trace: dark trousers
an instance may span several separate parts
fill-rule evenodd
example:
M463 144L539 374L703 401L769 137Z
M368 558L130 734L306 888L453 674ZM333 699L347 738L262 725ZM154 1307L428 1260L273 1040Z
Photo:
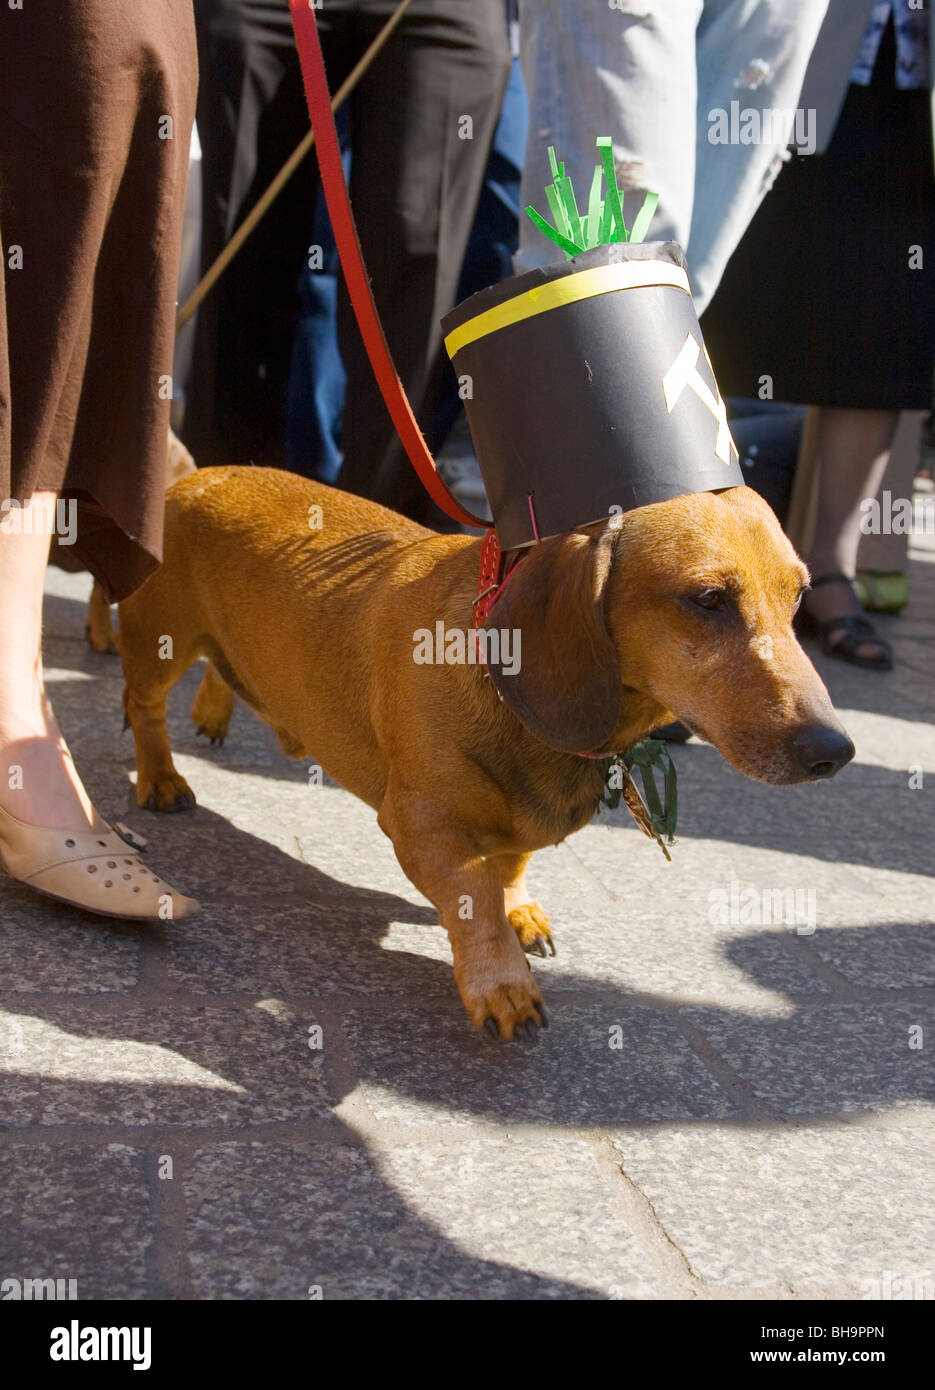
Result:
M417 0L350 99L352 159L351 196L374 293L396 364L431 446L432 421L444 378L440 318L455 302L456 288L510 67L503 0ZM312 155L292 179L200 309L184 436L200 465L237 461L284 467L286 389L298 306L297 279L309 246L317 166ZM196 0L201 78L197 118L203 150L204 262L207 266L308 128L307 112L286 0ZM348 378L340 485L430 522L437 518L399 444L369 366L342 283L338 314L340 344ZM392 0L328 0L318 13L330 87L334 91L394 9Z

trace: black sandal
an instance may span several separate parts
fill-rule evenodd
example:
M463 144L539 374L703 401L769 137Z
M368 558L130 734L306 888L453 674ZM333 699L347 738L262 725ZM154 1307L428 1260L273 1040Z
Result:
M814 631L819 635L824 653L867 669L887 671L892 669L893 659L890 644L878 635L872 624L864 617L849 615L820 620L805 611L803 606L797 620L804 629ZM842 572L833 572L811 580L812 589L831 582L846 583L853 591L853 580ZM884 650L884 654L879 657L871 658L859 655L859 648L868 642L872 642Z

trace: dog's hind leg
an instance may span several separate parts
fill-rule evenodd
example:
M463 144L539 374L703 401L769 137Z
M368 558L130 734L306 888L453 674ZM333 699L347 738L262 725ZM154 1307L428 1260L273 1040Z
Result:
M502 877L506 915L526 953L544 957L556 955L556 948L548 917L539 902L531 899L525 881L525 872L531 855L498 855L493 861L499 870Z
M207 736L212 744L222 744L227 734L235 700L235 694L220 675L212 662L207 660L203 678L195 697L191 713L191 717L198 734Z
M120 653L125 679L123 699L126 719L133 731L136 747L137 782L136 797L139 806L156 811L178 811L194 805L195 797L187 783L174 767L166 723L166 700L169 691L197 659L198 645L195 634L187 630L183 616L174 619L169 632L163 615L168 608L159 602L159 573L120 606Z
M442 805L427 802L392 776L379 812L379 824L392 841L401 866L414 884L435 904L453 949L455 981L473 1024L505 1039L534 1035L537 1027L547 1023L541 996L515 932L505 915L503 879L491 860L485 861L465 833L447 819Z
M100 582L94 581L89 601L85 633L91 648L100 653L117 653L117 646L111 620L110 606Z

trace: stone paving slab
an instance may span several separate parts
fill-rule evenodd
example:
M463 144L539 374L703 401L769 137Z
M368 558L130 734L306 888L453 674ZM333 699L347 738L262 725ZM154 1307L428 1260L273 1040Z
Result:
M546 1124L573 1128L697 1117L721 1118L735 1108L680 1033L674 1021L660 1012L621 999L616 1002L565 1003L552 1011L548 1037L506 1051L484 1035L466 1036L458 1008L434 1014L399 1011L388 1013L351 1012L347 1020L350 1044L361 1083L361 1095L378 1119L395 1127L411 1123L430 1124L437 1129L468 1124L473 1118L492 1119L507 1125Z
M935 1153L932 1128L904 1132L850 1127L784 1130L757 1128L670 1128L654 1134L631 1132L612 1141L621 1168L644 1192L668 1237L681 1249L695 1277L715 1293L785 1286L788 1294L807 1297L841 1296L858 1299L882 1298L885 1277L920 1280L918 1296L935 1297L935 1195L930 1179Z
M20 1038L15 1054L0 1060L0 1123L9 1126L120 1126L250 1124L303 1120L328 1114L331 1100L324 1077L321 1052L308 1048L308 1027L316 1023L277 1003L207 1008L197 1004L173 1003L170 990L163 997L105 1012L77 1002L48 1002L16 1016Z
M409 925L408 916L423 917L423 908L410 909L394 897L347 892L342 900L276 906L261 898L239 899L228 906L212 905L199 917L197 935L187 923L166 925L170 953L167 963L168 980L195 993L236 993L305 996L435 997L450 1003L452 996L451 956L446 937L432 912L432 924L422 931ZM381 941L393 914L401 915L407 924L398 931L396 950L385 950ZM429 937L438 949L435 961L426 952Z
M809 1009L782 1019L752 1018L723 1011L688 1009L686 1015L705 1035L721 1057L746 1078L757 1096L788 1115L848 1115L859 1110L887 1111L896 1108L935 1104L935 1072L926 1040L935 1037L935 1004L906 1003L878 1005L867 1003Z
M930 909L927 918L907 921L904 907L897 922L890 921L892 907L884 907L888 919L879 924L870 912L863 922L856 920L854 925L843 930L820 929L809 941L809 947L823 960L854 985L881 990L894 990L918 988L935 989L935 940ZM926 895L932 892L930 884L925 889Z
M77 1299L145 1298L148 1294L148 1257L152 1241L153 1214L149 1189L148 1160L144 1151L119 1142L96 1145L38 1143L3 1145L3 1178L0 1189L0 1279L48 1279L65 1281L61 1297L71 1297L68 1281L75 1280Z
M139 978L143 937L138 926L93 917L47 900L38 910L35 893L3 876L0 904L0 954L2 961L2 992L32 992L77 995L133 989Z
M504 1134L468 1138L447 1149L436 1143L382 1146L378 1159L355 1147L301 1149L258 1143L199 1149L184 1177L194 1292L202 1297L299 1299L320 1288L322 1298L452 1299L651 1297L667 1290L666 1281L654 1277L645 1252L614 1202L613 1188L586 1141L574 1138L516 1145ZM556 1170L575 1173L570 1185L555 1182Z

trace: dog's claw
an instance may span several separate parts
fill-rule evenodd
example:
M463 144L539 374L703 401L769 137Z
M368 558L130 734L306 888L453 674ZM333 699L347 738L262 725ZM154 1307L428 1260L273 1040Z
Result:
M499 1040L500 1036L499 1028L496 1019L489 1015L485 1020L483 1026L484 1030L493 1038Z
M523 1030L527 1041L534 1043L538 1040L539 1029L532 1019L528 1019L518 1027L517 1032Z
M548 953L547 944L545 940L541 935L537 935L533 941L526 949L528 953L537 955L542 958L548 958Z
M548 1029L550 1025L548 1016L544 1006L540 1001L537 1005L538 1012L540 1017L540 1024L543 1029Z

